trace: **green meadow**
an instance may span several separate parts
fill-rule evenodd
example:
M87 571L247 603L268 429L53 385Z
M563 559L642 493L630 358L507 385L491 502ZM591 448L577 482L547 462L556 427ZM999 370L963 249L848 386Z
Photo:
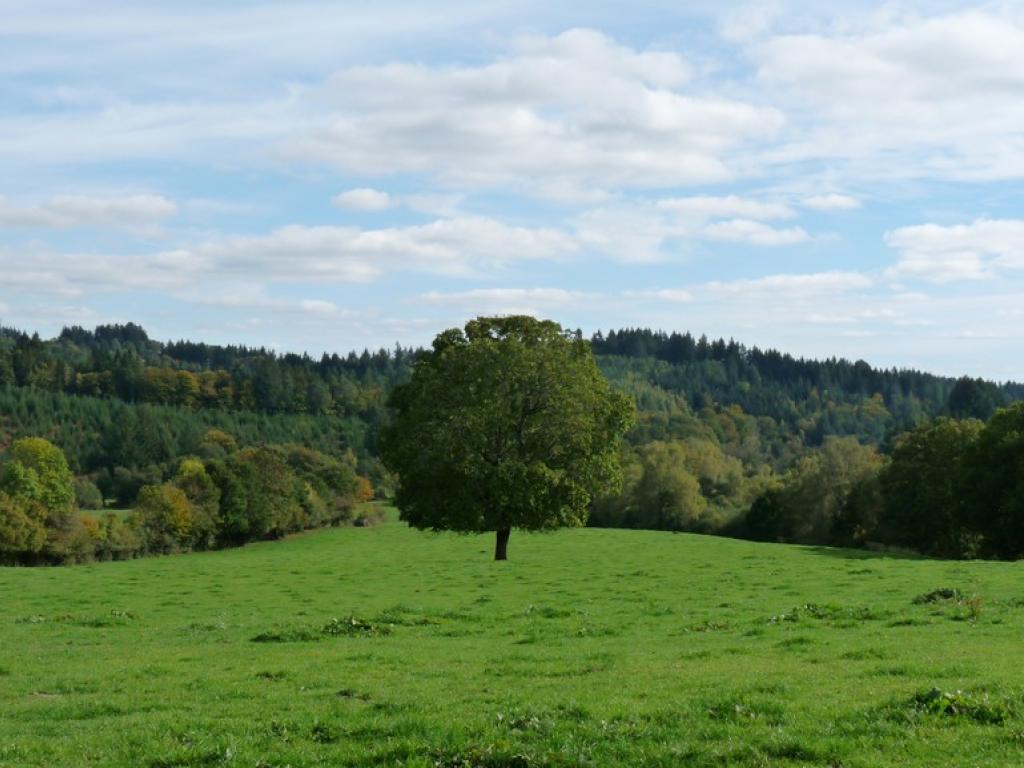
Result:
M1024 761L1024 564L935 561L659 532L581 529L545 534L512 534L509 562L492 562L493 537L419 533L393 521L375 527L333 529L232 550L60 568L0 568L0 766L292 766L789 766L1008 766Z

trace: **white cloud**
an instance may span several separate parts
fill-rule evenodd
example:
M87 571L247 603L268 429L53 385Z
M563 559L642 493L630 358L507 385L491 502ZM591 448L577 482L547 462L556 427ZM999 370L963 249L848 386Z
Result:
M718 222L708 225L704 230L704 234L711 239L765 246L777 246L790 245L805 242L810 239L808 234L802 227L775 228L760 222L744 219L731 219L726 221Z
M104 0L89 13L45 2L14 7L4 18L5 108L0 115L0 159L10 200L0 204L3 315L46 323L111 306L179 336L201 326L216 334L251 322L254 343L349 345L429 340L442 318L477 311L534 311L576 325L644 325L691 329L814 354L875 355L890 363L1002 372L1020 379L1022 234L1015 220L970 220L977 216L1014 216L1011 187L905 183L908 179L1024 179L1024 16L1016 4L1000 0L946 16L923 0L874 7L830 3L806 11L792 0L760 0L736 11L712 4L647 12L591 7L583 15L564 8L456 1L442 13L408 4L352 8L340 16L322 3L244 8L114 8ZM812 211L843 212L862 205L883 201L892 220L944 223L896 229L868 246L841 216L834 219L841 247L811 230ZM314 226L307 212L324 201L326 183L342 209L364 212L398 206L419 226ZM817 275L772 275L798 267L751 253L726 266L722 254L813 241ZM148 204L123 190L184 189L176 202L154 195ZM124 234L177 229L154 248ZM985 359L977 350L1000 333L1018 338ZM711 39L701 14L725 20L726 38ZM555 31L554 35L509 40L505 29ZM883 255L895 264L889 271L855 272ZM557 33L568 19L605 28ZM647 20L678 15L688 23L654 28ZM304 226L276 227L301 208ZM838 332L878 334L848 344ZM945 280L927 296L909 292ZM231 190L231 203L205 200ZM390 305L401 318L375 315ZM287 184L288 198L267 191ZM522 197L557 201L543 207Z
M318 315L334 315L349 314L332 302L318 299L303 299L296 303L300 310L306 313Z
M354 211L373 212L382 211L392 207L395 203L388 193L370 188L355 188L339 194L332 198L332 204L341 209Z
M611 38L595 30L575 28L554 37L527 37L518 41L518 53L537 74L551 74L550 64L564 61L571 62L582 70L610 79L627 78L655 87L672 88L685 84L692 76L691 66L678 54L668 51L651 51L637 52L627 47L616 44ZM575 83L554 80L545 87L564 93L575 91L575 85L583 85L600 91L600 80L586 77ZM540 83L527 83L531 90ZM574 75L579 76L583 72L577 71Z
M421 295L421 300L430 303L453 303L489 301L498 301L502 302L527 300L550 305L560 305L594 299L596 294L556 288L490 288L453 292L429 292Z
M832 211L853 210L861 207L861 202L857 199L846 195L835 193L828 193L826 194L814 195L803 199L802 204L806 207L820 211Z
M555 312L563 312L570 308L594 301L601 297L592 293L555 288L494 288L492 289L476 289L458 292L431 292L423 294L419 297L422 302L482 314L516 314L545 315Z
M982 219L969 224L946 226L931 223L900 228L886 233L885 240L888 246L900 252L899 261L888 273L894 277L915 277L938 283L966 280L992 279L1002 271L1024 269L1024 220L994 220Z
M362 174L425 173L462 185L511 185L521 192L567 198L591 198L599 190L627 187L673 186L726 180L735 174L727 159L734 149L773 135L783 124L782 114L771 108L686 90L691 68L677 53L632 50L593 30L576 29L551 38L522 39L506 57L482 66L438 67L400 63L343 70L333 77L323 96L335 105L332 120L289 146L296 156Z
M16 113L11 116L0 116L0 156L6 164L16 166L54 165L64 169L68 166L139 160L150 162L200 158L221 166L255 162L267 163L265 144L289 136L311 121L310 108L300 100L298 92L284 92L260 100L238 97L216 101L179 100L167 96L159 100L121 100L73 110Z
M38 305L38 296L44 295L50 298L70 298L80 296L83 292L81 288L75 285L60 261L51 258L49 254L41 253L37 248L11 249L0 246L0 271L3 275L4 298L10 301L31 297L34 303ZM67 260L69 266L73 266L79 257L69 256Z
M336 65L340 58L368 56L392 46L402 49L436 35L465 36L469 27L500 28L511 13L500 4L449 0L443 13L423 4L404 0L349 5L339 14L335 3L322 0L297 0L284 6L277 4L222 5L187 3L141 6L98 0L87 7L48 0L8 7L5 14L6 56L0 58L0 71L13 74L63 75L82 67L90 75L98 69L118 72L122 79L146 81L154 68L165 69L173 59L176 76L188 71L197 85L217 92L225 81L239 80L249 86L253 73L264 79L275 74L306 73L312 68ZM232 67L242 56L246 66ZM40 38L53 42L47 46L38 45Z
M726 196L696 196L677 198L668 198L660 200L656 204L659 209L679 214L687 218L704 219L737 217L754 220L768 220L789 218L795 215L793 210L787 205L776 202L768 202L741 197L734 195Z
M197 214L201 216L216 215L234 215L257 214L265 211L265 207L261 204L238 199L227 199L201 198L190 198L182 201L182 207L186 212Z
M892 277L917 277L935 283L948 283L961 281L988 280L995 276L980 254L968 251L958 252L920 252L907 250L903 252L897 265L887 272Z
M810 235L800 227L777 228L764 224L762 220L784 219L795 215L793 210L783 203L730 195L726 196L698 196L669 198L648 202L623 203L592 209L577 218L577 236L581 244L601 252L618 261L638 263L663 261L673 255L678 256L693 249L694 244L707 240L737 242L757 246L792 245L810 240Z
M410 195L403 195L400 201L402 205L413 211L439 217L453 218L463 215L460 206L463 201L463 196L451 194L414 194Z
M632 263L650 263L665 260L667 243L693 234L691 227L675 221L653 207L640 205L621 205L612 207L598 208L586 212L577 219L577 239L583 246L602 253L619 262Z
M117 24L99 23L91 15L60 8L61 25L52 25L53 9L24 8L5 16L5 54L0 66L26 101L0 118L0 157L5 163L58 165L130 159L212 158L228 166L301 157L364 174L416 173L460 186L491 185L566 200L596 200L622 189L667 187L728 180L782 169L787 175L805 171L794 160L850 160L836 173L881 176L933 175L956 178L1022 178L1024 159L1018 128L1024 121L1024 18L1009 2L937 17L846 6L827 23L817 14L787 12L785 2L754 3L723 14L726 44L739 46L758 70L753 83L744 67L708 65L703 38L690 27L679 50L645 49L587 28L502 42L476 37L468 52L451 44L448 59L474 62L453 65L405 44L426 32L456 36L478 23L491 30L538 27L503 4L460 3L439 15L408 4L347 10L341 21L321 3L240 9L116 9ZM245 50L254 69L225 65L236 52ZM554 28L570 14L554 13L543 26ZM170 78L164 69L171 58L180 64ZM618 32L612 16L604 17L609 32ZM782 24L801 33L781 35ZM353 61L392 62L353 66Z
M746 2L739 4L738 8L725 11L719 21L720 33L726 40L739 43L754 41L771 32L778 17L784 12L778 2L766 2L762 1L757 3Z
M853 316L849 315L822 313L815 312L808 314L805 318L806 322L818 325L837 325L852 324L857 322L857 318Z
M220 290L214 293L203 292L183 294L179 297L192 303L235 310L266 312L291 315L305 315L324 318L348 318L357 315L354 311L342 308L334 302L321 299L285 299L268 296L261 285L235 287L229 291Z
M373 229L354 227L287 225L264 235L215 238L148 255L73 254L33 249L29 269L25 269L26 255L6 250L0 251L0 267L6 287L23 287L42 294L77 295L86 291L151 290L180 292L195 286L225 285L229 296L239 283L366 283L388 274L414 272L463 277L502 270L521 261L560 259L574 254L579 246L571 236L554 229L517 227L480 216L439 220L422 225ZM312 311L318 307L314 304L305 307Z
M51 302L44 305L25 302L14 305L12 309L16 314L18 322L11 324L5 320L5 325L13 325L21 330L45 332L44 328L55 334L64 326L75 325L94 326L104 322L125 322L133 319L120 316L111 317L108 313L99 313L92 307Z
M673 303L687 303L693 301L694 297L690 291L681 289L657 289L655 290L627 291L623 294L626 298L653 301Z
M59 195L42 202L29 205L15 206L0 197L0 227L36 229L63 229L83 227L107 227L134 228L150 226L175 215L178 209L174 202L160 195L139 194L137 195L115 196Z
M388 272L414 270L436 274L465 276L525 260L560 258L574 252L577 246L571 237L557 230L511 226L493 219L465 217L457 219L440 219L423 225L375 229L327 226L285 226L267 235L207 242L185 252L204 270L228 274L259 275L263 278L293 282L312 281L364 282L375 279Z
M781 274L752 279L744 279L726 282L713 281L703 285L703 290L718 296L762 296L796 298L812 298L827 294L834 294L868 288L873 285L873 280L865 274L850 272L823 272L806 274Z
M758 65L758 81L771 103L801 117L782 150L766 154L766 163L835 158L852 161L843 173L877 177L933 177L963 179L1007 179L1024 177L1024 145L1018 140L1024 120L1024 17L994 9L970 10L932 18L895 13L877 13L863 21L852 14L825 32L773 35L750 45L748 51Z

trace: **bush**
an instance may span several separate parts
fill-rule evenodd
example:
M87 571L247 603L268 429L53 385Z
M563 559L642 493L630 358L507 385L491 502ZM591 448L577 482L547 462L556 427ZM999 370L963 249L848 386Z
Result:
M35 437L30 437L15 441L10 450L12 460L7 470L12 471L19 467L34 478L36 485L33 498L44 505L51 517L57 518L69 514L73 509L75 501L73 478L65 456L61 450L46 439Z
M239 449L228 434L211 429L205 436L201 452L222 458L202 459L190 456L180 459L169 483L163 481L173 467L153 463L140 470L117 466L74 481L60 451L46 441L35 438L17 441L12 459L0 469L0 561L23 563L83 562L95 558L106 560L130 558L145 552L168 553L244 543L255 539L274 538L305 529L351 521L357 499L374 494L366 479L356 475L354 458L350 453L339 459L300 445L262 446ZM82 509L103 509L102 486L122 504L137 507L129 518L72 514L76 496ZM67 482L66 493L60 493L63 480Z
M208 549L215 543L220 522L219 507L220 491L211 478L202 462L194 458L187 458L182 460L174 480L174 486L181 490L187 498L193 513L193 524L189 534L189 543L192 548L201 549Z
M120 560L129 559L138 555L142 548L142 538L139 531L138 518L131 518L125 520L112 513L107 513L100 521L101 534L97 546L96 556L100 559L107 560Z
M39 502L28 499L15 498L0 490L0 562L21 563L30 563L36 560L42 552L47 541L47 533L45 525L46 510Z
M152 552L169 553L187 550L190 546L196 523L196 515L184 491L172 485L145 485L140 491L135 513L139 520L146 549Z
M69 519L61 528L50 531L48 546L49 552L55 561L65 564L85 563L90 562L94 559L100 535L100 523L93 515L76 515Z
M97 485L90 480L83 478L75 480L74 485L75 497L77 505L80 509L86 509L93 510L102 509L104 505L104 500L103 495Z

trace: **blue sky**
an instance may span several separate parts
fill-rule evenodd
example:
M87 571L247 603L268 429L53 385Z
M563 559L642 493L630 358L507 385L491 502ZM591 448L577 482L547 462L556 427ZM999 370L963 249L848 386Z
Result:
M135 320L156 336L261 345L314 353L428 342L436 332L480 313L529 312L586 330L644 326L729 337L802 355L859 357L876 364L1024 381L1024 7L1019 3L857 3L721 2L151 3L0 2L0 320L5 324L54 335L64 325Z

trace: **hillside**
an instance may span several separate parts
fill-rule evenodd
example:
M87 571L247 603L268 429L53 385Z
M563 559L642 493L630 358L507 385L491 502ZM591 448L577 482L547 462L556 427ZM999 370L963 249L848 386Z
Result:
M1006 766L1019 761L1023 698L1017 661L1024 611L1016 565L871 557L854 551L756 544L694 535L584 529L513 537L509 563L490 562L491 538L425 534L391 523L368 529L337 529L233 550L58 569L8 569L0 583L0 764L7 766L371 766L635 766L639 765ZM962 597L916 604L915 597L954 587Z
M591 525L721 533L750 538L824 544L920 546L921 533L886 509L873 483L902 434L940 417L988 419L1000 408L1024 399L1024 385L942 377L912 370L879 370L862 361L798 359L777 351L748 348L735 341L628 328L595 334L590 343L603 374L636 402L637 420L620 448L626 483L622 493L594 500ZM350 464L379 498L390 498L395 481L378 458L378 434L391 416L386 404L390 391L409 376L418 351L404 348L312 357L253 348L152 340L142 328L131 323L86 329L72 326L51 340L0 327L0 453L17 438L42 435L62 449L83 490L80 497L134 507L141 488L173 479L183 458L201 453L204 437L211 428L227 434L243 448L262 444L307 447ZM1022 548L972 544L980 532L972 521L966 532L950 531L955 544L926 542L925 552L957 556L992 554L1015 556Z
M377 428L388 417L385 401L392 386L406 379L417 351L403 348L324 355L320 359L239 346L220 346L188 341L162 342L151 339L142 327L130 323L86 329L72 326L50 341L16 329L0 328L0 437L47 433L62 447L75 471L85 474L120 465L133 470L165 461L168 453L186 452L208 425L237 432L243 441L313 440L319 450L353 450L372 473ZM697 435L714 441L730 456L779 471L829 436L853 436L874 446L938 413L987 419L996 408L1024 398L1024 385L942 377L912 370L882 370L861 361L799 359L775 350L749 349L735 341L637 329L595 333L591 344L602 368L615 385L635 396L641 419L629 439L633 445ZM150 412L171 429L171 436L148 434L145 428L130 437L142 447L126 456L110 447L127 439L110 425L146 419ZM153 406L157 411L126 409L119 403Z

